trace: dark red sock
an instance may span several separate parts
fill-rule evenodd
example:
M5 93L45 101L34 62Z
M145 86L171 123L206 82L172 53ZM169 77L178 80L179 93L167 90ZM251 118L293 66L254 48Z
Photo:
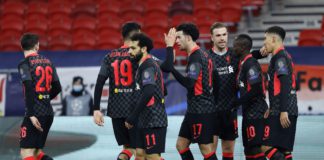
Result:
M280 152L279 152L277 148L273 148L269 149L269 150L265 152L266 157L270 160L285 159L283 154Z
M37 157L36 159L39 160L41 160L44 156L45 155L44 152L40 152Z
M204 160L217 160L217 158L215 152L211 152L210 154L204 155Z
M132 152L128 150L125 149L118 155L122 154L126 155L128 158L130 160L132 156ZM119 155L117 159L118 160L120 160Z
M246 156L246 160L266 160L265 157L264 153L258 153L260 154L250 155L246 155L245 158Z
M22 160L37 160L33 157L35 156L29 156L31 157L27 157Z
M286 154L285 155L285 159L288 160L293 160L292 154L290 153Z
M223 153L223 160L233 160L233 153L227 153L223 152L222 155Z
M180 157L181 155L182 160L194 160L192 153L190 150L190 148L186 148L186 149L179 151Z

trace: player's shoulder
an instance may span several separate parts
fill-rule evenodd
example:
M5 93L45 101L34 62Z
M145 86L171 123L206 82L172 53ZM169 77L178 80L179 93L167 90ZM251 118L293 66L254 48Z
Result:
M18 68L22 68L20 67L25 66L27 65L28 67L28 60L29 59L25 58L21 60L20 60L18 64Z
M245 63L248 68L253 67L261 66L260 65L258 61L256 61L258 60L253 57L249 58L248 58Z
M130 55L128 51L129 51L129 48L115 48L117 49L113 49L109 51L108 52L105 56L105 59L108 60L113 60L118 59L123 60L121 59L126 59L130 58Z
M228 55L235 56L236 57L235 53L233 49L234 48L229 47L228 49L227 47L227 51L226 54Z

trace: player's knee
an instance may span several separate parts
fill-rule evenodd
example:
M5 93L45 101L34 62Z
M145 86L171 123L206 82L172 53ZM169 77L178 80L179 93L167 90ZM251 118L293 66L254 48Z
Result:
M146 160L160 160L161 159L159 155L160 154L150 154L146 156Z
M199 148L202 154L205 155L209 154L214 151L212 149L212 144L199 144Z
M140 159L144 159L145 157L145 151L141 149L136 149L136 158L140 160Z
M234 151L234 147L235 146L231 145L231 143L223 145L222 146L222 150L223 152L227 152L228 154L228 152L232 153Z
M186 141L181 139L178 139L176 145L177 150L180 151L181 151L189 147L189 142Z
M20 152L21 157L25 158L24 157L34 156L35 149L26 149L22 148L20 151Z

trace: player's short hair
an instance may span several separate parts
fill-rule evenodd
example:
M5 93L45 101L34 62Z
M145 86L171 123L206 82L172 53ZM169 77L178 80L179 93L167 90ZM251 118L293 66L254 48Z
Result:
M30 50L34 48L35 46L39 41L39 36L35 34L29 33L25 33L21 38L21 43L20 41L22 49L26 51L26 50Z
M176 30L179 31L183 31L184 34L187 35L191 36L192 40L195 41L199 38L199 31L196 25L192 23L184 23L180 24L179 26L177 26Z
M266 33L275 34L279 36L282 40L283 41L284 41L286 33L284 29L281 27L277 26L273 26L269 28L264 32Z
M83 78L80 76L75 76L74 78L73 76L72 84L73 84L80 80L80 83L83 84Z
M250 51L252 49L253 43L252 39L249 35L245 34L241 34L239 35L235 38L235 42L236 41L240 42L241 46L239 46L245 50Z
M141 25L135 22L129 22L125 23L122 27L122 33L123 39L127 39L130 38L131 35L130 34L135 31L140 31L141 29Z
M227 28L224 24L219 22L215 22L215 24L214 22L210 28L210 33L212 34L214 29L224 28L228 29Z
M142 49L142 47L146 47L147 49L148 54L153 48L153 43L152 39L145 34L143 33L134 33L136 34L132 35L130 39L132 40L130 41L136 41L140 42L138 44Z

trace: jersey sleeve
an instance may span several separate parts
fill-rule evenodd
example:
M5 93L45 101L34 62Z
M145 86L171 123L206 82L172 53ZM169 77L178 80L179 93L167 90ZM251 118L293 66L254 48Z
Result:
M30 68L27 62L24 62L20 64L19 67L18 67L22 82L30 80L32 80L31 71L30 73Z
M154 84L156 84L155 75L154 69L153 67L149 67L145 69L144 69L142 73L142 82L143 86L150 84L156 85Z
M286 59L282 57L282 58L277 59L275 63L275 70L278 76L283 75L288 75L288 64Z
M187 72L187 77L197 80L201 71L202 67L200 61L201 63L200 56L198 54L194 54L196 55L193 55L190 59Z
M53 80L53 82L59 81L59 76L58 78L57 72L55 66L52 65L53 71L53 76L52 74Z
M248 83L252 85L258 83L262 82L262 75L261 75L262 73L260 69L257 65L256 63L258 62L255 62L253 63L248 64L247 69L246 76Z
M99 73L99 75L106 77L110 76L109 75L109 71L108 67L109 63L108 55L106 56L105 57L102 61Z

